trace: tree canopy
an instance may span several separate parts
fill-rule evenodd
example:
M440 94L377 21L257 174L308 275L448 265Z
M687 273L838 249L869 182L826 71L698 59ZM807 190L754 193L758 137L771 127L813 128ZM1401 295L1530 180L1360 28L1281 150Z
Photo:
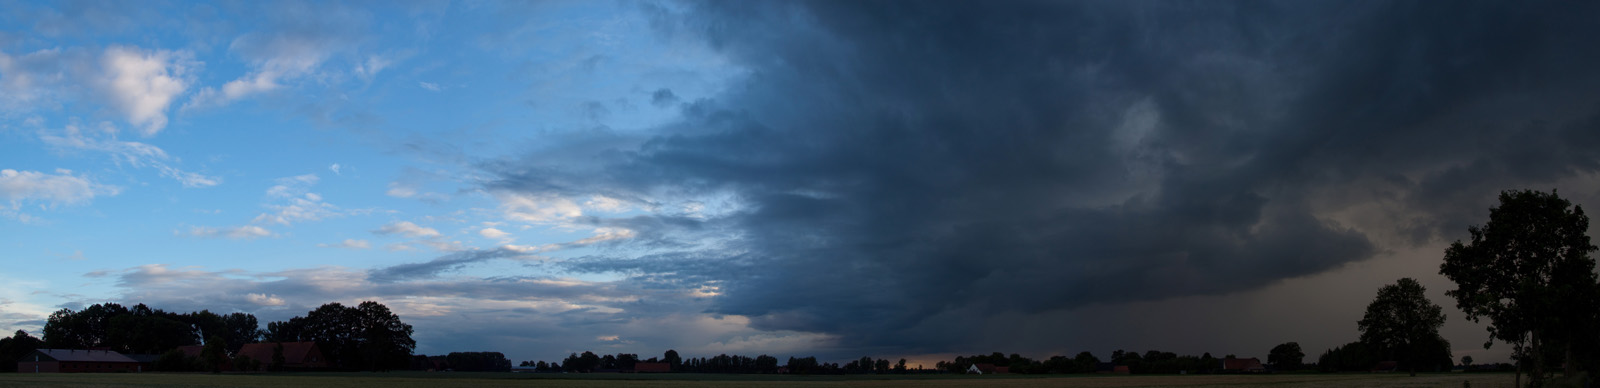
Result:
M1444 344L1448 350L1448 343L1437 332L1446 319L1441 307L1426 298L1424 287L1412 278L1401 278L1395 284L1382 287L1375 298L1368 306L1364 316L1358 323L1358 328L1361 332L1360 340L1381 355L1389 357L1414 373L1420 367L1424 367L1430 356L1426 350ZM1446 350L1445 358L1449 364L1450 356Z
M1447 248L1440 272L1457 284L1458 288L1447 292L1471 321L1490 319L1488 349L1496 339L1511 344L1518 359L1529 361L1531 385L1540 385L1553 355L1565 354L1570 369L1580 364L1573 356L1576 344L1594 344L1595 336L1597 286L1593 260L1588 254L1597 250L1587 234L1588 219L1580 206L1574 206L1555 192L1546 193L1528 190L1501 192L1498 206L1490 208L1489 221L1484 226L1469 226L1470 242L1455 241Z
M1276 346L1269 351L1268 361L1275 369L1287 371L1298 370L1303 366L1303 362L1305 355L1300 346L1297 342L1288 342Z
M414 331L411 325L405 323L385 306L377 302L365 301L355 307L346 307L339 303L329 303L309 312L305 317L294 317L287 321L269 323L267 336L275 341L314 341L330 360L341 368L379 371L406 368L410 363L415 342L411 337Z

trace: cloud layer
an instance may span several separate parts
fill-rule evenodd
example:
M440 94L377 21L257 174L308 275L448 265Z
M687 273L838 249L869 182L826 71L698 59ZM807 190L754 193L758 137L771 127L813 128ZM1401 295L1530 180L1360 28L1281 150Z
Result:
M1364 5L1294 2L1191 7L1172 3L988 3L924 2L705 3L682 14L660 9L659 34L703 38L750 73L738 88L682 107L684 119L636 148L612 149L599 164L551 165L533 155L482 164L509 220L535 223L564 218L601 225L629 225L649 253L608 252L566 262L573 271L624 273L645 284L719 288L709 311L748 317L755 328L832 334L859 346L930 352L958 345L977 321L948 315L1041 314L1091 306L1251 290L1371 258L1389 246L1407 246L1458 233L1499 189L1564 185L1594 177L1600 163L1600 97L1594 96L1597 28L1576 15L1594 15L1594 5L1527 7L1489 3ZM647 216L619 219L585 217L571 199L593 194L659 205L729 197L736 207L715 217Z

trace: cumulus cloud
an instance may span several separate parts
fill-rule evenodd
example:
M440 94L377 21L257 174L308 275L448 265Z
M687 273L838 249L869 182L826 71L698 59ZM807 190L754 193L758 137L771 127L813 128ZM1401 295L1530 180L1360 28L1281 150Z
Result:
M94 183L85 176L75 175L70 170L58 169L53 174L34 171L20 171L9 169L0 170L0 197L8 200L13 209L20 207L23 202L43 202L45 206L68 205L84 203L99 195L117 195L119 188Z
M495 228L484 228L479 231L480 235L486 238L495 239L501 239L509 236L509 233L500 230Z
M247 300L251 303L262 306L282 306L286 304L284 300L275 295L271 295L255 293L247 294Z
M250 225L245 226L227 227L208 227L198 226L190 227L186 234L191 237L208 238L221 238L250 240L258 238L275 236L275 234L269 230L258 226Z
M412 238L420 238L439 237L443 235L434 228L423 227L409 221L397 221L383 226L379 229L372 232L381 235L401 235Z
M553 194L544 193L532 194L525 194L507 191L496 191L493 196L499 201L502 213L507 219L530 223L545 224L563 222L583 215L582 208L573 200Z
M20 211L25 204L37 204L42 209L49 209L57 206L82 204L88 202L97 196L111 196L120 193L120 187L96 183L82 175L75 175L69 170L59 169L52 173L3 169L0 173L0 199L7 201L7 206L0 208L0 216L13 217L23 221L30 221L34 217Z
M187 89L189 82L185 77L188 71L189 53L162 50L148 51L128 47L114 46L105 50L102 61L106 76L103 87L109 92L112 105L125 113L130 123L140 127L141 133L147 136L154 135L165 127L168 121L166 111L175 99Z
M154 135L168 125L167 112L175 100L187 92L193 82L192 69L199 66L188 51L150 50L127 46L112 46L102 50L83 48L53 48L15 56L0 52L0 103L0 114L18 114L41 108L59 107L61 103L82 100L105 103L146 136Z
M685 289L718 286L709 311L747 317L754 328L830 334L847 343L916 351L970 345L963 333L982 323L962 316L1046 316L1089 306L1241 292L1333 270L1398 246L1436 240L1473 222L1471 209L1487 208L1498 190L1575 182L1600 173L1600 98L1592 93L1600 58L1573 54L1597 44L1596 25L1573 15L1595 12L1489 3L1355 7L1342 3L1292 3L1198 8L1146 3L812 2L773 7L755 3L697 3L682 14L664 11L655 25L666 36L696 35L754 75L720 95L683 105L683 118L643 143L558 161L519 155L479 165L496 178L483 182L508 220L536 223L636 224L638 252L615 251L563 262L572 271L626 274L634 282ZM706 205L699 199L722 194L733 207L695 216L661 212L615 220L594 218L570 199L597 194L652 204ZM707 230L723 232L715 245L695 240Z

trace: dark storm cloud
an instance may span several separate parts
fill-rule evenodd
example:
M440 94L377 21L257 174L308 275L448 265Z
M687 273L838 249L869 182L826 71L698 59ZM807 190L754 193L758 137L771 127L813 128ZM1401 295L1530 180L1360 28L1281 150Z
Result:
M669 107L676 104L681 100L669 89L662 88L652 93L652 104L658 107Z
M471 250L451 253L425 262L403 264L371 270L368 275L370 280L380 283L384 283L414 279L431 278L443 272L455 270L474 263L497 259L524 256L522 252L504 248L485 250Z
M683 105L684 119L636 149L611 150L582 167L535 162L537 155L482 164L499 179L484 184L491 190L645 198L733 193L746 206L711 220L726 225L725 243L640 255L596 256L566 263L575 272L623 272L655 287L716 284L722 290L711 312L749 316L754 327L838 334L847 343L934 352L960 342L971 321L950 320L943 335L902 336L898 331L946 312L1033 313L1112 303L1249 290L1373 257L1395 233L1414 243L1437 239L1464 227L1499 189L1548 186L1596 172L1600 161L1600 74L1600 29L1596 4L1265 2L1235 3L1125 2L716 2L695 6L685 15L657 9L659 33L700 36L750 73L721 96ZM1381 203L1387 214L1364 229L1338 222L1335 215L1365 203Z

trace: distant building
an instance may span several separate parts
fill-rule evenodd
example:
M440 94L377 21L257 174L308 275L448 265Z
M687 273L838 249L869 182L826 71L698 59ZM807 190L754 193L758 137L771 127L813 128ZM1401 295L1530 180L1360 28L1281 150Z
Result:
M259 343L243 345L236 356L248 357L261 363L261 369L270 368L275 350L280 343L283 347L284 368L292 370L317 369L329 367L327 361L316 342L301 342Z
M670 372L670 363L658 362L653 363L649 362L639 362L634 364L634 371L638 373L666 373Z
M1004 374L1009 373L1009 367L994 366L994 364L984 363L980 363L976 364L972 364L967 371L968 374Z
M98 372L142 372L142 366L139 362L114 351L104 350L60 349L38 349L33 352L24 356L18 364L17 369L19 373L75 373Z
M1266 370L1259 360L1253 357L1251 358L1229 358L1222 360L1222 368L1224 372L1241 373L1264 373Z
M1382 361L1374 365L1370 372L1394 372L1398 369L1398 365L1396 361Z
M1096 364L1095 373L1102 374L1129 374L1132 372L1127 365L1116 365L1113 363L1104 362Z
M188 358L203 359L204 345L191 345L189 346L181 346L175 349L181 352ZM224 362L218 365L218 369L224 371L234 371L232 360L224 353Z

